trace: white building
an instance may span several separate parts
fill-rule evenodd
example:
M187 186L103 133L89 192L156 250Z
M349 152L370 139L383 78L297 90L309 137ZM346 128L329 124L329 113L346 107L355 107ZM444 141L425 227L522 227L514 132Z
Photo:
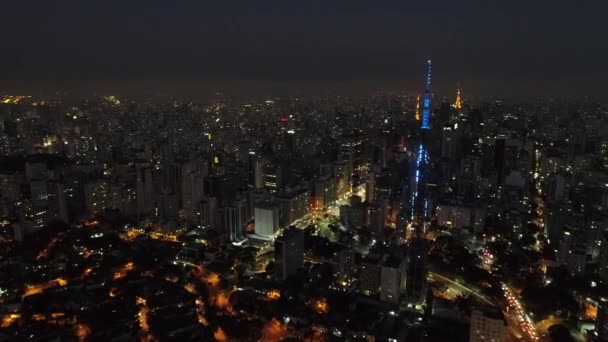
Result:
M389 257L382 265L381 270L380 283L380 299L384 301L395 303L399 303L401 292L405 290L406 280L406 269L407 265L405 261L394 257Z
M279 210L277 206L271 205L264 206L256 206L254 209L255 231L256 235L259 235L263 237L269 237L273 236L278 231L279 227Z
M470 327L469 342L499 342L506 341L507 333L507 325L504 317L502 313L498 308L491 306L487 306L479 309L474 309L471 316Z

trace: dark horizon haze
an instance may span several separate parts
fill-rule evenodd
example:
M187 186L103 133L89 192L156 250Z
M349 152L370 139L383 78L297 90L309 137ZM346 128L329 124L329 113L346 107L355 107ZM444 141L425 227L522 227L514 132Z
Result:
M459 84L466 95L481 96L606 96L602 84L608 73L608 47L602 42L608 35L608 28L602 23L608 6L604 1L577 3L563 0L530 2L518 0L506 2L469 1L457 2L445 0L412 3L387 1L380 4L360 1L262 2L229 1L212 3L189 1L174 3L159 1L110 1L101 2L66 1L59 3L40 1L16 1L2 5L6 14L0 24L0 29L6 33L0 58L0 92L49 92L66 88L78 91L159 94L202 96L215 91L236 94L334 93L345 95L382 91L418 92L423 87L425 59L430 55L434 63L434 92L451 97Z

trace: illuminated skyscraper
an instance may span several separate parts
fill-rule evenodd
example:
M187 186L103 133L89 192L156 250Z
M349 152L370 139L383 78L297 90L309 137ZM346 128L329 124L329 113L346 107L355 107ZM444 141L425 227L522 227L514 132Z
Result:
M421 127L422 130L430 129L430 110L431 94L430 90L431 84L431 59L427 59L427 69L426 86L423 99L423 107Z
M278 279L285 279L290 275L295 274L299 268L303 266L304 252L304 231L294 227L292 227L282 232L284 233L275 240L275 273Z
M412 172L410 180L411 212L411 219L420 218L424 218L430 216L430 208L428 189L428 185L430 172L429 159L426 143L426 132L430 127L430 102L431 96L430 92L431 80L431 60L427 60L427 71L426 86L423 99L423 108L421 126L422 135L420 143L418 147L418 152L412 166Z
M458 87L457 91L456 100L455 98L454 108L457 109L462 109L462 105L460 89Z
M420 95L417 95L416 104L415 119L418 121L420 121Z

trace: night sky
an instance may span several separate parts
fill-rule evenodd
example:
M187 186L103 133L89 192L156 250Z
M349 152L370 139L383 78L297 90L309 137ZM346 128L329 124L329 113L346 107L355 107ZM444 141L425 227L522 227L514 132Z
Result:
M608 74L608 26L606 20L608 1L521 0L503 1L288 1L132 1L37 1L3 1L0 28L2 43L0 54L0 90L82 83L93 88L111 85L137 88L137 84L145 84L149 87L164 86L163 91L191 90L204 83L223 91L243 91L264 89L302 90L339 88L342 92L379 89L414 90L424 83L424 62L427 56L433 57L436 91L450 95L457 83L474 95L584 94L605 95L603 82Z

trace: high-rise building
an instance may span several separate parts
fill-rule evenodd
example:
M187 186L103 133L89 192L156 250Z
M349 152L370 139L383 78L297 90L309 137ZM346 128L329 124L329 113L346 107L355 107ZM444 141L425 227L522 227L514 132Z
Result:
M359 228L363 226L365 217L365 206L361 202L361 197L357 196L351 196L349 199L349 205L343 205L339 207L340 214L340 218L344 225L350 228Z
M275 192L283 188L284 180L284 167L279 163L268 163L263 166L263 175L262 173L263 181L263 185L267 190L271 192Z
M430 129L431 102L431 90L430 92L431 84L431 61L430 58L427 62L427 67L426 86L423 98L423 107L422 116L421 129L425 130Z
M387 199L378 199L371 203L367 204L368 208L367 215L368 215L367 220L369 228L374 232L379 235L382 233L386 226L388 213L387 206Z
M104 181L93 181L85 184L85 201L86 209L88 213L98 213L104 210L109 207L110 199L110 195L108 183Z
M350 246L344 245L339 245L339 247L336 251L334 255L336 262L337 268L336 266L335 275L338 282L346 283L350 282L353 275L354 259L354 255L353 250Z
M471 316L470 325L469 342L501 342L506 340L507 336L507 324L501 310L496 307L490 306L485 306L478 309L474 309Z
M218 202L216 197L205 197L200 203L199 208L199 212L200 216L199 221L201 226L215 228L218 223L217 213L218 209Z
M249 151L247 158L247 165L248 187L255 189L261 189L263 186L263 168L264 164L259 155L254 151Z
M179 194L176 192L168 188L166 188L161 190L157 199L156 204L156 211L155 215L159 216L167 220L173 220L177 218L179 213Z
M230 241L234 242L243 240L243 235L246 222L247 224L246 211L246 201L238 199L231 203L231 205L221 208L222 222L222 226L223 230Z
M137 209L139 215L148 215L152 214L154 206L154 187L152 167L148 165L142 164L137 164L136 167L136 187Z
M459 110L462 109L462 104L460 88L458 88L457 91L456 100L455 98L454 108Z
M420 105L420 95L418 94L416 99L416 103L415 116L416 121L420 121L421 120Z
M598 305L596 320L595 325L595 332L598 338L598 341L608 341L608 298L600 297Z
M47 179L32 178L30 181L30 190L32 206L35 209L47 208L48 202L48 190Z
M14 202L19 199L21 195L19 186L21 182L22 177L17 171L0 170L0 197L4 198L10 202Z
M336 178L330 176L326 176L314 181L313 189L312 208L315 209L321 209L327 207L331 203L335 202L337 198L337 189Z
M450 161L460 160L461 154L461 132L458 128L457 124L452 125L447 125L443 127L442 135L441 148L441 158L444 158Z
M426 139L428 138L426 133L430 128L431 102L431 94L430 90L431 84L431 59L427 60L427 69L426 86L423 99L423 108L421 126L422 135L420 143L417 148L417 152L415 158L411 161L410 190L411 219L420 218L425 218L430 216L431 207L429 190L430 172L430 163Z
M420 143L415 158L412 162L410 185L411 207L411 219L429 217L432 206L431 207L429 190L430 162L427 149L424 143Z
M571 275L579 275L583 273L587 262L587 258L585 242L585 236L579 231L575 229L567 229L564 233L559 245L558 258L559 263L566 266Z
M376 181L375 174L374 172L370 170L367 174L366 179L366 192L365 194L366 198L366 202L370 203L374 201L375 197L375 185Z
M497 185L501 185L503 181L503 178L505 170L505 165L506 143L506 136L502 135L497 135L495 142L494 165L497 176Z
M264 237L271 237L275 235L279 228L279 208L273 204L269 203L265 204L256 205L254 210L255 230L256 235Z
M393 256L391 256L386 259L382 265L381 270L380 299L387 302L398 303L401 297L401 292L405 290L406 280L406 269L407 265L406 260L402 260Z
M304 255L304 235L303 231L294 227L292 227L282 232L284 233L275 240L275 273L278 279L285 279L290 275L295 274L299 268L303 267Z
M380 279L381 267L383 260L377 256L369 255L362 261L359 276L359 288L362 293L366 295L375 295L378 291L380 287Z
M422 301L426 297L428 267L427 263L428 247L428 243L426 239L415 237L411 239L410 238L407 255L407 271L406 292L408 301L415 303Z
M310 207L310 192L305 189L293 190L295 191L277 193L273 200L278 204L279 212L279 225L282 227L287 227L297 220L309 213Z
M556 174L549 177L547 184L547 200L551 202L558 202L564 198L565 192L566 182L564 176Z
M65 223L69 223L69 212L67 200L65 190L65 186L62 182L56 181L50 181L48 184L48 210L49 220L59 220Z
M204 196L203 167L194 161L190 161L182 165L181 172L181 206L185 218L190 221L195 220L198 204Z
M25 171L26 179L29 181L33 179L47 179L49 175L48 174L48 167L46 162L33 158L27 161L25 165Z

